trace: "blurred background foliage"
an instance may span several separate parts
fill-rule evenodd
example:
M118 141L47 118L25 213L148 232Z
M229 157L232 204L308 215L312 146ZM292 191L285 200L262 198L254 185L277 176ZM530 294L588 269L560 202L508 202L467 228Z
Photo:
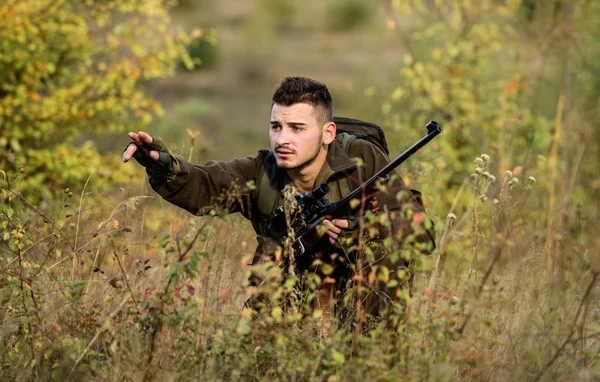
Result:
M192 40L180 30L169 26L168 10L159 2L121 1L37 1L33 2L7 1L0 8L1 25L0 30L0 145L2 149L0 163L5 170L12 172L20 168L32 176L24 181L23 187L27 194L35 199L51 199L61 187L77 185L85 181L93 169L98 169L101 181L93 187L101 189L127 180L132 173L119 165L116 157L101 155L87 135L141 128L163 113L162 106L145 91L148 84L155 80L174 74L177 62L181 60L191 67L191 60L184 46Z
M384 128L392 155L396 155L425 133L424 123L434 118L446 131L399 170L407 183L423 192L428 214L437 222L439 254L424 260L422 281L437 293L428 277L448 296L469 297L467 291L488 280L487 268L500 241L506 252L490 288L507 293L491 301L481 324L512 344L514 335L524 340L517 345L529 362L520 375L534 376L552 356L558 340L535 341L564 331L575 304L593 273L598 274L600 179L598 170L600 91L600 2L592 0L280 0L217 0L25 1L9 0L0 4L0 165L4 183L47 211L64 211L65 187L82 194L79 207L90 201L84 215L95 222L81 229L63 215L55 221L67 234L92 235L107 224L102 213L137 195L152 195L140 166L120 162L128 131L144 129L167 140L172 150L200 163L209 159L225 160L253 154L268 146L267 120L273 87L285 76L305 75L327 83L335 101L336 115L373 121ZM187 215L161 201L139 201L144 219L129 215L120 222L132 226L141 252L156 256L150 236L165 230L172 234L185 232ZM489 356L508 366L512 361L498 355L508 350L495 342L493 333L477 331L454 348L452 361L437 353L440 362L460 362L474 347L487 347ZM242 251L234 243L215 241L225 260L237 264ZM250 225L234 216L236 240L251 240ZM15 205L15 195L3 189L3 210ZM547 292L549 299L539 302L532 297L515 298L520 288L537 297ZM227 281L234 285L244 273L233 265L237 273ZM600 317L597 307L586 305L592 317ZM231 227L223 224L216 235L224 235ZM511 218L501 215L517 206ZM510 318L522 311L517 325ZM488 334L490 342L474 342Z
M546 208L562 226L585 202L591 218L596 215L600 183L594 175L600 135L593 127L598 117L598 64L596 54L598 3L593 1L423 1L247 1L242 4L212 1L131 1L119 2L8 2L0 8L2 20L0 54L0 164L9 174L24 170L23 193L37 201L50 200L63 189L83 183L95 169L99 181L89 183L93 190L107 190L140 176L134 165L120 165L118 153L126 143L123 132L145 128L166 138L174 149L197 161L251 155L268 144L264 121L273 87L286 75L308 75L329 84L336 103L336 114L369 120L384 126L395 155L423 133L423 125L432 118L443 124L447 131L433 150L425 150L408 165L407 180L424 189L432 215L443 215L471 167L471 159L485 152L494 158L493 169L498 174L519 166L521 180L536 175L551 195L553 205Z

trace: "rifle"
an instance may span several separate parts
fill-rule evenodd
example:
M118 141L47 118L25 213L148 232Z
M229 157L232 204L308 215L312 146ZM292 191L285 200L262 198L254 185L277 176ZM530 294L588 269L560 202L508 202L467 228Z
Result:
M376 181L387 182L392 171L435 137L443 131L442 126L434 121L430 121L426 126L428 133L396 158L359 186L337 202L331 204L325 197L329 191L328 183L323 183L308 194L301 193L296 197L300 211L293 217L292 227L296 233L296 244L300 255L313 246L322 238L316 231L316 227L326 218L337 218L348 216L348 211L354 210L351 206L351 201L365 195L369 195L375 191ZM273 226L282 227L286 226L284 208L280 206L276 210L273 220Z

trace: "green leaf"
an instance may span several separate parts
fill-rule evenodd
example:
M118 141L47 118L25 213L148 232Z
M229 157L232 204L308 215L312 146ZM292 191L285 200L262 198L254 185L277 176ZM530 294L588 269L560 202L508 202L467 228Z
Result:
M356 209L361 203L362 202L358 199L354 199L350 200L350 208L352 209Z
M331 355L334 362L338 364L344 364L345 360L345 358L344 354L340 352L335 349L331 349Z
M282 321L283 313L282 308L278 306L277 306L273 308L271 312L271 317L278 323Z
M332 265L328 264L324 264L321 266L321 270L324 275L328 275L332 274L335 268Z
M169 243L171 238L169 234L165 232L166 233L162 233L158 238L159 245L163 248L165 248Z

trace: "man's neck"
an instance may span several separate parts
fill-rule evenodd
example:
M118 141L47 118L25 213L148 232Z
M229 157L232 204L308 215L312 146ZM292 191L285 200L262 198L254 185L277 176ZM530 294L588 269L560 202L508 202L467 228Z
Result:
M327 154L327 149L323 149L319 154L308 166L297 169L289 170L287 171L288 175L298 190L302 192L308 193L312 191L318 176L323 166L326 162Z

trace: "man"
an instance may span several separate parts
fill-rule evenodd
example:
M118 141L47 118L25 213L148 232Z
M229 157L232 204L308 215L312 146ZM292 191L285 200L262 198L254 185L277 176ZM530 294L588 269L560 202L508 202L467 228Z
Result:
M271 151L262 150L255 156L224 162L209 161L203 166L192 165L180 156L171 155L162 141L143 132L128 134L132 141L123 153L123 161L127 162L133 157L146 168L152 188L166 200L196 215L206 214L216 206L224 207L228 213L239 212L251 221L258 236L257 258L261 255L272 255L283 242L280 228L272 225L273 214L277 206L284 204L283 189L291 185L300 192L309 193L317 186L325 182L331 187L327 197L331 203L339 200L352 189L359 186L361 179L367 179L390 161L385 153L376 145L363 139L355 139L345 151L336 135L336 125L333 118L333 102L327 87L321 83L305 77L290 77L284 79L275 91L272 100L269 132ZM375 211L388 212L387 218L368 238L374 249L368 251L369 259L361 262L356 250L346 252L340 241L341 235L350 236L352 244L358 242L358 219L327 219L323 221L324 235L330 240L321 240L317 246L301 256L297 256L294 265L300 275L322 271L322 264L332 265L321 275L334 281L320 288L315 304L327 312L331 310L331 298L343 292L348 283L361 278L356 275L364 275L363 283L369 287L364 298L366 309L374 316L393 306L400 289L390 290L389 275L367 281L368 273L378 267L389 266L392 276L409 263L410 259L391 256L392 252L406 251L399 243L408 235L416 232L409 215L423 210L420 204L406 188L399 177L395 177L391 185L394 192L382 193L377 196L378 205L369 206ZM419 241L433 243L430 232L416 237ZM383 246L381 238L394 237L393 245ZM315 260L319 260L320 267L313 266ZM238 194L234 197L228 197L233 191ZM248 183L254 183L256 187L248 187ZM264 188L276 190L271 193ZM358 270L356 264L363 264ZM409 271L405 281L410 279Z

